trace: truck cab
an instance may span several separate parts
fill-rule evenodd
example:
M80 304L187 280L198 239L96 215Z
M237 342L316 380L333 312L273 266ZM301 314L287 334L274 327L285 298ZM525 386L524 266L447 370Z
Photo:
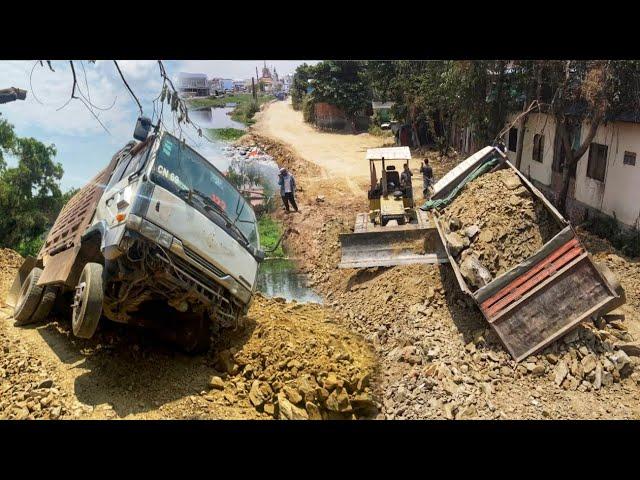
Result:
M37 259L31 259L32 268L24 267L15 282L16 321L28 324L42 319L33 317L37 306L23 311L31 290L53 291L58 295L72 291L72 322L74 334L87 338L94 334L101 313L114 322L146 324L158 317L177 319L177 327L189 351L208 344L210 326L216 329L234 326L248 310L255 291L258 264L265 256L260 249L256 218L252 206L218 169L183 141L166 131L157 128L152 135L137 133L138 143L131 142L118 152L104 171L71 199L61 212ZM36 269L37 281L27 278ZM28 279L33 283L32 288L23 285Z

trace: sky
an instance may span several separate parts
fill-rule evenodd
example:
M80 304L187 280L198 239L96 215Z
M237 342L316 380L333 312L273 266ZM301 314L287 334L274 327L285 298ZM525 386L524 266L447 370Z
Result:
M9 121L14 127L16 134L21 137L32 137L46 144L54 144L57 151L55 160L63 164L64 174L61 183L63 191L73 187L81 187L106 165L116 151L131 140L136 120L140 113L136 103L125 87L112 61L101 60L93 64L83 61L74 61L78 88L86 100L69 100L73 83L73 75L68 61L52 61L54 72L34 61L0 61L0 88L16 87L27 90L27 100L0 104L0 117ZM244 79L255 75L256 65L261 73L264 60L189 60L183 61L169 60L163 62L170 77L175 80L178 72L205 73L209 77ZM141 102L144 114L151 117L153 113L152 100L158 96L162 84L157 62L153 60L123 60L118 63L127 81ZM280 76L293 72L298 65L318 61L300 61L266 60L268 67L274 66ZM188 129L188 141L206 157L213 155L217 149ZM9 159L9 166L15 166L15 160ZM88 101L93 105L90 112Z

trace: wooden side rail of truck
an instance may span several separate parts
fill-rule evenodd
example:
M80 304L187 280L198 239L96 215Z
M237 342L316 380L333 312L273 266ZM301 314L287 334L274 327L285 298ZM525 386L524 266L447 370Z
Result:
M544 348L570 331L582 321L594 315L601 315L616 308L625 302L624 292L614 274L603 264L596 265L571 226L535 186L511 164L501 151L493 147L487 147L464 161L436 184L433 199L444 198L471 172L484 163L500 157L502 168L510 168L519 178L522 183L546 208L550 214L563 228L535 254L474 292L469 288L447 246L444 226L440 215L434 211L435 224L461 290L472 298L491 327L497 334L515 360L520 361Z

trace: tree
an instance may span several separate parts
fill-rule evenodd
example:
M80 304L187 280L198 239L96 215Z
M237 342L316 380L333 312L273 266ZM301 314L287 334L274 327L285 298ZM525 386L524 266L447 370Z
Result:
M64 203L66 197L60 191L59 182L63 174L62 166L53 160L57 152L53 145L45 145L34 138L22 138L15 135L13 126L6 119L0 119L0 211L4 212L0 217L0 246L17 249L23 254L36 255L42 242L43 235L53 223ZM6 168L5 155L16 157L19 161L16 167Z
M302 106L302 101L306 94L308 86L309 86L308 81L311 76L312 69L313 67L305 63L297 67L292 79L292 83L290 89L290 93L294 110L300 110Z

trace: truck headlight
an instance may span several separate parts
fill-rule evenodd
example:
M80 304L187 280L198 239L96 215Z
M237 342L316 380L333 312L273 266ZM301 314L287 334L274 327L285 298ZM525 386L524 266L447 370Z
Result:
M143 219L141 223L139 228L139 232L144 236L156 242L163 247L169 249L173 241L173 236L159 227L152 223L148 221Z

